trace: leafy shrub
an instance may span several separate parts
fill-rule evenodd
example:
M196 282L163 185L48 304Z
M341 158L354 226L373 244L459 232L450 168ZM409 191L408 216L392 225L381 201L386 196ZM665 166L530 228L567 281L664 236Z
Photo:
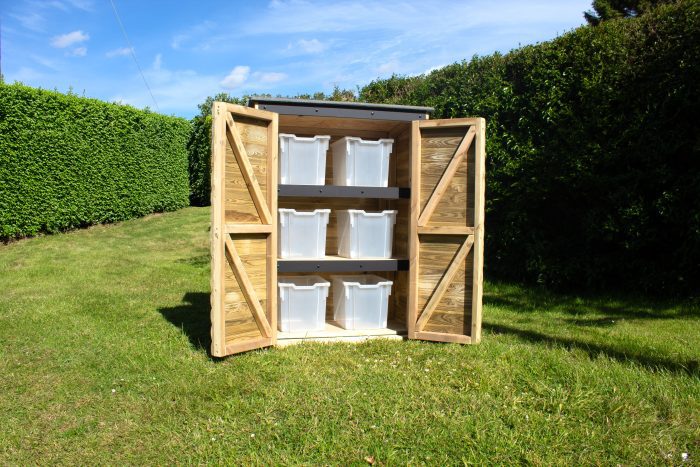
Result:
M228 102L243 105L247 99L233 97L226 93L221 93L207 99L198 106L200 113L192 119L191 124L192 129L186 145L188 155L189 175L189 196L191 204L197 206L210 206L211 139L211 125L212 121L211 112L213 101Z
M185 120L92 99L32 88L19 84L8 85L0 84L0 238L9 239L45 232L54 232L97 223L124 220L153 212L173 210L186 206L188 202L187 159L185 144L190 132L190 124Z
M581 27L552 41L451 65L418 78L395 77L371 83L360 91L360 100L435 106L435 118L482 116L487 120L487 211L486 268L490 276L537 282L561 288L596 288L642 290L657 293L696 293L700 267L700 23L700 1L688 0L660 7L636 18L606 21L595 27Z

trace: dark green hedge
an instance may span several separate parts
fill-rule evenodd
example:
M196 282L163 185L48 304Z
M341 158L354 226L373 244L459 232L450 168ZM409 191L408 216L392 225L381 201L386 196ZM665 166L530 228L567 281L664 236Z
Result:
M211 135L211 109L214 101L227 102L241 105L245 105L247 98L239 98L233 97L226 93L221 93L207 99L199 106L199 114L191 120L192 130L187 143L187 148L189 164L189 170L190 204L197 206L210 206Z
M166 116L125 106L13 84L0 86L0 238L6 239L62 230L104 222L124 220L153 212L177 209L188 205L188 184L186 142L190 132L190 124L184 119Z
M562 288L590 288L642 290L654 293L698 294L700 271L700 1L684 0L659 8L637 18L607 21L596 27L581 27L553 41L518 49L508 54L478 58L446 67L423 77L403 78L375 81L361 90L360 100L435 106L437 118L484 116L487 120L487 212L486 269L488 276L537 282Z

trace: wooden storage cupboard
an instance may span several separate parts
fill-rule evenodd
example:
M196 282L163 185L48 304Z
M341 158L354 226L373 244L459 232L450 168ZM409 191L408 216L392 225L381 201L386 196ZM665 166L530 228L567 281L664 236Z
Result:
M219 102L213 103L211 186L211 354L219 357L258 348L312 339L324 341L365 339L370 337L405 338L444 342L473 343L480 342L483 276L485 120L481 118L429 120L430 108L266 98L252 98L247 107ZM286 334L277 330L277 274L316 274L328 279L332 273L376 274L393 280L386 330L343 330L332 321L332 292L328 295L325 331ZM326 162L326 186L278 185L278 133L302 136L330 135L332 142L344 136L357 136L367 139L394 138L387 188L332 186L333 171L330 150ZM337 210L350 208L371 211L397 209L392 259L348 259L337 256ZM278 259L277 209L283 207L305 210L331 208L325 259Z

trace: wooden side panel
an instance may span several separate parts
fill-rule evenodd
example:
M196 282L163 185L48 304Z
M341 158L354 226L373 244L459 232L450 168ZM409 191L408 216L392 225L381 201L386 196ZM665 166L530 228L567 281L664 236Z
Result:
M277 237L276 225L277 213L277 115L272 113L218 102L213 105L212 172L212 300L212 356L224 356L274 344L276 337L276 271Z
M483 177L483 143L484 133L482 129L483 119L453 119L414 123L412 138L412 188L410 273L412 286L409 292L409 338L474 344L480 338L483 253L483 234L478 238L479 225L483 231L483 192L483 186L477 177Z

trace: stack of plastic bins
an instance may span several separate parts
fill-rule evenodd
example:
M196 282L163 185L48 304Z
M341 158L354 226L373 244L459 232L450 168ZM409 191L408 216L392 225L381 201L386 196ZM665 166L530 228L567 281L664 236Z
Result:
M279 168L279 184L325 185L326 156L330 139L329 135L319 135L312 137L298 137L292 134L279 134L280 151Z
M318 276L278 276L278 283L279 296L278 305L278 330L284 332L313 331L323 330L325 326L326 299L328 295L330 283Z
M348 136L340 139L331 145L333 156L333 185L348 186L359 186L388 187L389 160L394 139L366 140L356 137Z
M319 209L309 212L298 211L291 209L279 208L279 221L278 250L280 258L323 258L325 254L327 225L329 221L330 209Z
M345 329L378 329L387 327L388 301L393 282L378 276L372 275L344 276L334 276L332 277L333 287L333 297L334 319L336 323Z
M391 258L392 254L394 224L395 226L397 210L387 210L376 213L351 209L337 211L338 223L338 254L343 257L355 259L360 258Z

